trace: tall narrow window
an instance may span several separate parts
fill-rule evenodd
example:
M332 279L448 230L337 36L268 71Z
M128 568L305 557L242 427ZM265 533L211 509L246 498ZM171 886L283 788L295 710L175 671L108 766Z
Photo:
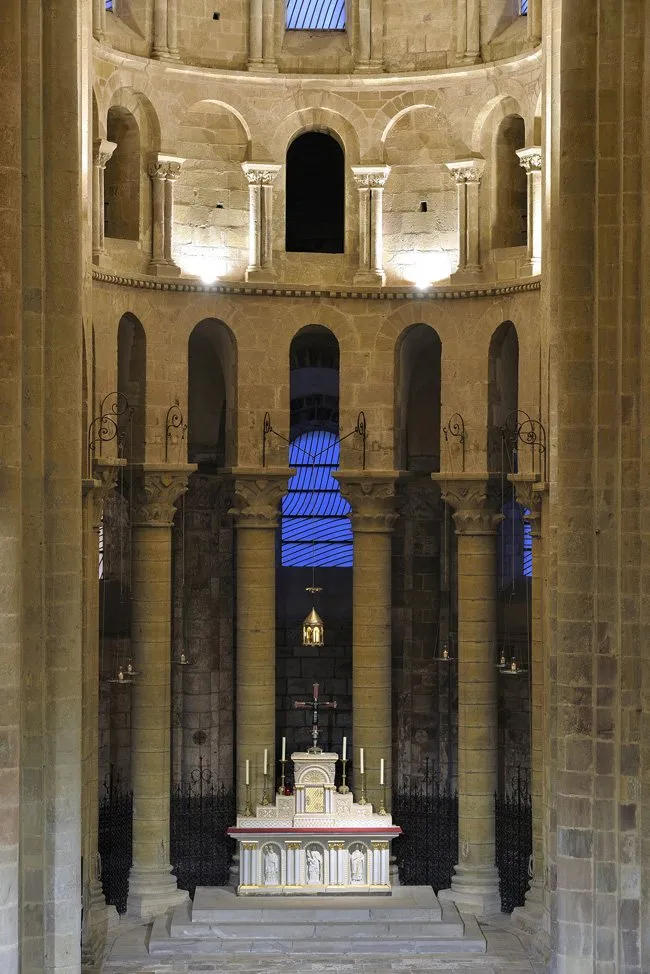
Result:
M344 196L345 190L344 153L337 141L328 134L319 132L307 132L294 140L287 151L286 168L286 251L291 252L344 253Z
M287 0L286 17L286 29L291 30L345 30L345 0Z
M520 11L521 15L527 15L528 11L528 0L521 0L520 5Z
M352 533L349 503L342 497L338 482L332 475L339 465L340 446L338 436L332 432L316 429L299 435L289 446L289 466L297 470L289 482L288 491L282 501L282 567L351 567L353 562Z

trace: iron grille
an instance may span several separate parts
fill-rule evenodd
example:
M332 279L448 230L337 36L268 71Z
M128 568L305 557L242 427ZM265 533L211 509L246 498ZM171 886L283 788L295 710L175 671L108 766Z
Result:
M133 792L123 788L119 773L112 767L105 779L99 805L99 824L98 845L101 867L101 880L106 903L114 906L119 914L125 913L127 906L129 872L132 864L132 844Z
M524 905L526 892L533 872L532 855L532 809L529 785L529 775L527 770L518 768L510 786L503 795L495 794L495 860L499 873L499 882L502 912L510 913L517 907Z
M421 776L409 778L405 776L402 787L395 792L393 798L393 820L403 829L403 834L393 844L401 882L405 885L430 885L436 892L450 887L453 870L458 858L458 797L435 769L430 770L428 760Z

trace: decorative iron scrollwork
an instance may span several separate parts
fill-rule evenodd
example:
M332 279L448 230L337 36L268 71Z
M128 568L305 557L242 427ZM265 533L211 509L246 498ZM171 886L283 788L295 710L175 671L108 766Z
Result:
M360 410L354 428L347 433L337 438L338 445L352 436L357 436L361 439L362 455L362 462L361 469L365 470L366 466L367 429L365 413ZM289 445L290 440L280 432L274 429L271 419L270 413L267 411L264 416L262 434L262 467L266 467L266 460L267 440L269 436L274 435ZM331 449L331 444L328 444L327 450ZM311 460L317 458L310 455Z
M117 391L106 394L101 402L99 415L92 420L88 428L87 442L88 446L88 470L89 476L92 468L92 460L98 451L102 456L102 445L117 438L117 455L119 459L124 457L125 440L127 431L132 421L133 410L124 394Z
M455 412L450 417L447 423L443 428L443 433L451 458L450 437L457 439L459 442L461 450L461 472L465 473L466 459L466 445L465 424L462 416L459 412ZM450 467L454 466L450 463Z

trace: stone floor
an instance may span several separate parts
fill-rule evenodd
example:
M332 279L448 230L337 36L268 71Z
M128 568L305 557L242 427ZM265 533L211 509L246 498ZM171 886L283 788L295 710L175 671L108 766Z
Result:
M446 972L450 974L546 974L547 968L534 960L527 946L525 935L515 929L506 915L479 922L487 941L487 953L480 955L461 954L432 956L383 957L378 955L355 956L352 952L344 957L315 956L308 960L304 956L265 956L257 958L249 954L209 956L152 958L147 954L146 944L151 925L143 924L137 925L125 920L112 932L101 974L426 974L430 972Z

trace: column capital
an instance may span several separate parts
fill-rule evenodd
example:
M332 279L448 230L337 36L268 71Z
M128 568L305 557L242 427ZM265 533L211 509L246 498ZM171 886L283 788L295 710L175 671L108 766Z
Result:
M112 156L117 147L117 143L100 138L93 141L93 163L103 169Z
M352 166L351 168L356 185L361 189L379 188L383 188L390 173L391 167L384 165L376 165L372 166Z
M243 162L241 167L249 185L271 185L275 179L282 166L278 164L249 162Z
M445 163L445 166L458 184L476 183L480 183L483 172L487 161L481 157L472 158L456 160Z
M183 165L186 160L184 158L162 153L159 152L148 168L149 177L155 178L175 180L180 174Z
M529 513L525 515L525 520L530 524L533 537L541 538L542 499L548 488L547 484L540 479L538 475L516 474L509 474L508 479L515 487L517 502L526 509Z
M118 472L128 464L126 458L93 458L91 476L83 479L82 486L83 497L88 497L93 505L93 526L98 527L101 521L105 502L110 493L117 485Z
M276 529L278 518L278 508L281 498L287 491L289 479L296 472L289 468L234 468L232 472L232 506L229 512L234 515L238 525L263 529Z
M502 516L499 511L499 483L487 474L467 475L448 478L445 474L431 474L433 480L440 484L442 498L453 511L453 517L456 535L487 535L494 534Z
M189 464L163 467L151 464L136 464L128 469L133 495L131 517L133 526L171 527L176 509L174 504L187 489L189 475L196 470L196 464Z
M395 488L398 475L396 471L365 471L349 472L333 473L341 487L341 492L351 505L352 509L351 517L354 531L363 531L377 533L383 533L392 531L397 515L395 503Z
M531 146L515 151L520 161L520 165L528 174L541 171L542 167L542 151L541 146Z
M428 476L413 477L409 476L400 479L397 497L397 504L400 515L416 520L429 520L437 518L440 513L441 492L439 486L431 481Z

